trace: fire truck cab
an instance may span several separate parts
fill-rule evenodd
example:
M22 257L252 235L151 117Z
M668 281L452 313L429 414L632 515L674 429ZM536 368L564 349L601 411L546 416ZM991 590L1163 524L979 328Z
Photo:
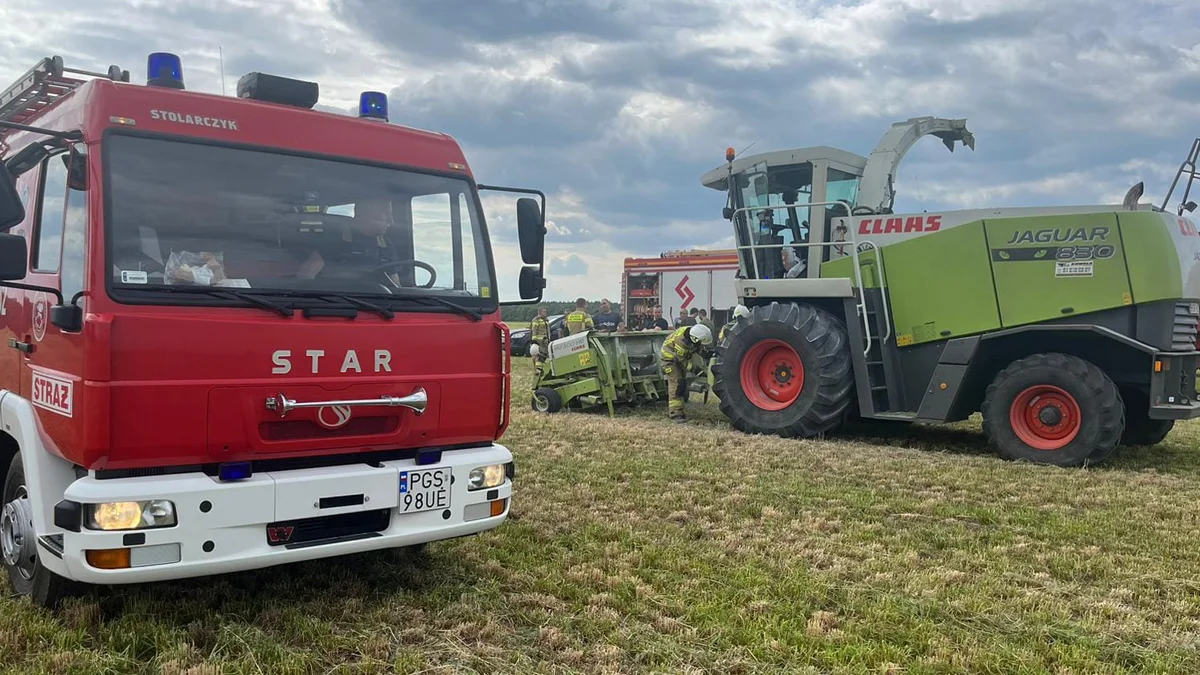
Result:
M471 535L498 527L509 514L514 473L513 453L498 443L508 424L510 366L491 243L478 193L485 188L539 196L518 198L516 236L520 251L519 304L542 298L545 197L539 191L477 185L459 146L451 137L389 123L385 94L364 92L358 117L315 111L317 84L253 72L239 81L237 98L185 90L178 56L151 54L145 87L115 66L103 74L65 68L60 57L46 58L0 95L0 367L0 547L12 588L47 607L84 584L124 584L209 575Z

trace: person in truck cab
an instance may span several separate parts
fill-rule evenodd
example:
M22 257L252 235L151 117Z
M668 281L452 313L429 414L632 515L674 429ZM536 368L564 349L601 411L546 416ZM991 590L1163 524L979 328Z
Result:
M355 278L361 278L367 270L388 263L412 258L401 255L396 243L396 235L403 231L394 220L392 203L389 199L364 199L355 203L354 214L350 225L335 231L322 242L319 249L311 251L307 259L301 264L298 276L311 279L319 275ZM400 283L393 268L386 273L398 287Z

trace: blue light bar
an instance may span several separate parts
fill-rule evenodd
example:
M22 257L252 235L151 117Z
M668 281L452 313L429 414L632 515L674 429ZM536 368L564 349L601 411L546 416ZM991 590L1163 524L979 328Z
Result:
M148 61L147 85L180 89L184 89L181 60L176 54L163 52L158 52L149 54Z
M379 92L370 91L362 93L360 97L359 116L361 118L380 119L384 121L388 121L388 103L386 94Z
M250 462L221 463L218 468L218 479L223 482L240 480L248 478L253 474Z

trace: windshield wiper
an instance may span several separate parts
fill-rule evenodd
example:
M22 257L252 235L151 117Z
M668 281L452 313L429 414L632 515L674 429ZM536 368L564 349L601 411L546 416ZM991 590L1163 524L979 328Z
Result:
M164 285L146 289L139 288L135 290L150 290L175 293L183 293L202 294L232 298L279 314L284 317L290 318L293 314L292 308L250 293L225 287Z
M300 290L283 290L263 289L262 293L270 295L281 296L292 298L316 299L341 301L363 310L374 312L386 319L394 319L394 312L387 308L349 294L312 290L314 291Z
M480 312L451 301L439 296L409 295L401 295L395 297L405 300L426 304L435 304L452 310L456 313L470 318L475 321L480 321L483 316Z
M393 319L395 315L393 311L381 306L350 295L336 294L320 294L324 297L335 298L346 302L359 308L379 314L382 318L389 319Z

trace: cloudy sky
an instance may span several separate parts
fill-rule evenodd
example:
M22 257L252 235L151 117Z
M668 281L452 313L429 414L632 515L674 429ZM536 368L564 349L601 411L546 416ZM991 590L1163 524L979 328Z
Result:
M115 62L143 79L147 53L162 50L181 54L189 89L221 92L220 47L229 91L241 74L256 70L320 82L322 108L347 112L364 89L390 91L392 122L447 132L459 139L480 182L537 187L548 193L550 298L617 296L624 256L656 256L663 250L729 246L729 225L719 218L724 196L699 185L699 175L721 163L726 145L757 151L824 144L866 155L892 122L920 115L967 118L977 149L949 152L935 139L926 139L909 154L898 180L898 210L1119 201L1128 186L1145 179L1147 199L1161 200L1200 123L1200 0L551 0L55 0L52 12L42 0L5 0L0 7L0 82L10 82L42 56L61 53L69 63L102 69ZM491 229L514 228L511 201L488 203ZM502 289L515 287L511 248L499 250Z

